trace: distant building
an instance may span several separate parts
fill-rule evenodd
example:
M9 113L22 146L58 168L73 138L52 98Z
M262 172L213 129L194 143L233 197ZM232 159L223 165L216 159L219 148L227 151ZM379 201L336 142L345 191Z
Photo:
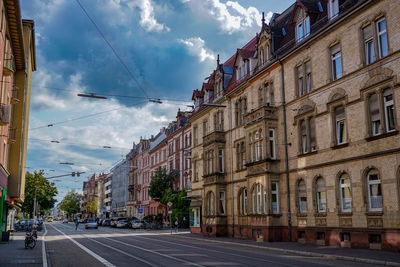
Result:
M111 169L112 177L111 183L112 187L112 196L111 200L112 204L112 213L113 217L123 217L127 215L128 188L129 182L129 159L124 159Z
M112 179L113 175L112 173L108 173L104 179L104 192L105 200L104 198L105 212L105 217L107 218L111 218L112 216Z
M105 185L104 187L106 176L107 178L107 174L101 173L103 174L100 174L96 177L98 189L97 190L98 194L97 199L97 217L101 218L105 218L106 214L106 209L105 200L106 196L105 191Z
M82 198L81 207L82 218L90 218L97 217L97 207L95 211L90 207L96 207L98 202L98 182L96 178L96 174L94 174L88 178L88 180L83 182L83 186L82 190L83 192Z

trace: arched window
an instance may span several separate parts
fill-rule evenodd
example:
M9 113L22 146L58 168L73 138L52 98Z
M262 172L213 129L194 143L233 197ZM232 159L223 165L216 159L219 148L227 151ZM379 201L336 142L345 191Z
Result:
M307 213L307 196L306 185L304 181L305 180L300 180L298 184L298 189L299 207L299 212L302 213Z
M381 180L378 171L374 169L373 169L368 172L367 177L368 197L368 203L369 211L382 211L382 199Z
M255 214L261 214L262 210L263 198L263 190L262 185L258 183L253 187L252 194L252 213Z
M350 177L346 174L342 174L339 180L340 188L340 193L341 211L344 212L351 212L352 210L352 201L351 186L351 182Z
M324 179L320 177L316 181L316 189L317 207L317 211L318 213L322 213L326 212L327 197L326 196L326 188Z
M247 190L246 188L242 188L240 191L239 196L239 214L242 215L247 215Z

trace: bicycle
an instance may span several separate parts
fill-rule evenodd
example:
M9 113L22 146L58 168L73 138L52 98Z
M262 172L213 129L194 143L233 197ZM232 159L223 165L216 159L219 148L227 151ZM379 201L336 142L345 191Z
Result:
M31 232L27 232L25 238L25 249L29 249L28 248L32 249L36 246L36 242L37 234L35 232L35 230ZM36 236L36 239L35 237Z

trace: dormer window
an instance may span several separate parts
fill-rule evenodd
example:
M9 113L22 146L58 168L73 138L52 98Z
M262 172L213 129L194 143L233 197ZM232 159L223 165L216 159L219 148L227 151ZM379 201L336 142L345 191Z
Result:
M306 17L300 21L298 23L296 27L296 32L297 40L298 42L303 40L305 38L310 34L310 19L308 16Z
M260 53L260 65L263 65L264 63L264 53L263 48L261 48Z
M337 17L339 13L339 0L329 0L328 3L328 17L329 19L333 19Z

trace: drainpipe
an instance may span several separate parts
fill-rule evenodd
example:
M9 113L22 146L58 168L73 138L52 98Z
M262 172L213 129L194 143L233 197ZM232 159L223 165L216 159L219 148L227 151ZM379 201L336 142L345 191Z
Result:
M281 91L282 97L283 117L284 127L284 136L285 158L285 164L286 184L287 198L288 220L288 241L292 241L292 223L291 214L290 195L289 174L288 148L287 135L287 123L286 108L285 93L284 72L284 67L281 61L278 56L277 58L281 67L281 73L282 87Z
M230 165L231 185L231 196L232 216L232 237L235 237L234 232L235 234L234 225L234 191L233 174L234 176L233 167L233 149L232 130L232 99L229 99L229 106L228 110L229 114L229 118L230 138Z

